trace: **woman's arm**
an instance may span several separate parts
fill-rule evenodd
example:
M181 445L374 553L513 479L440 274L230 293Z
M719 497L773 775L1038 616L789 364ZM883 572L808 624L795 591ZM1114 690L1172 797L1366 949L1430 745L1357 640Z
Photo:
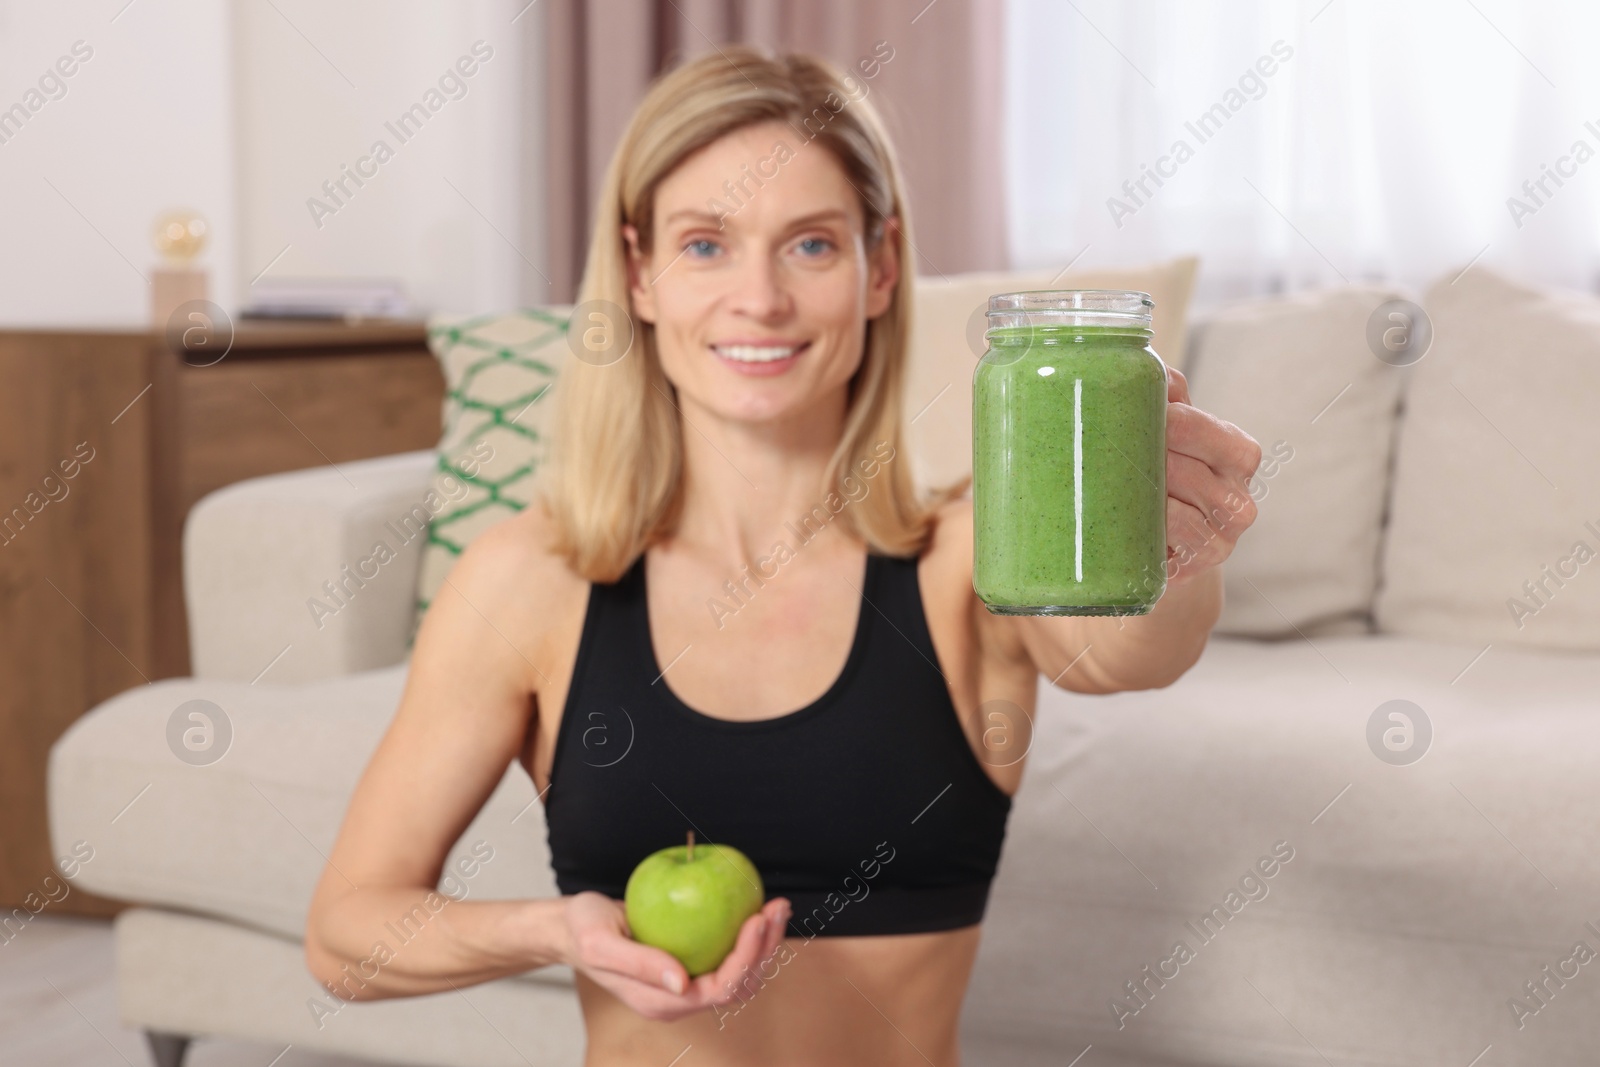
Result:
M571 964L650 1019L673 1019L730 999L744 970L775 952L787 919L787 902L776 898L746 922L734 950L716 972L691 979L672 955L630 940L621 903L592 891L545 900L454 901L435 890L449 849L480 810L527 737L541 686L555 665L543 662L554 591L583 584L542 549L542 520L530 510L485 532L466 552L436 596L418 633L401 706L358 784L311 903L305 935L305 958L312 975L343 1000L364 1000L448 990L557 963Z
M1223 605L1220 565L1258 514L1247 484L1260 463L1261 449L1254 439L1237 427L1191 405L1185 376L1169 367L1167 442L1167 528L1169 549L1167 589L1150 614L1125 618L1014 616L1023 644L1039 671L1059 687L1090 694L1163 687L1177 680L1198 660Z
M314 976L347 1000L433 992L527 970L561 960L566 954L560 901L454 901L435 891L447 853L495 788L526 737L540 674L530 660L538 634L530 632L512 598L538 586L534 547L519 545L514 521L488 531L464 555L438 593L419 630L401 703L394 719L360 779L311 903L305 939L306 960ZM395 929L403 929L409 939L400 945Z

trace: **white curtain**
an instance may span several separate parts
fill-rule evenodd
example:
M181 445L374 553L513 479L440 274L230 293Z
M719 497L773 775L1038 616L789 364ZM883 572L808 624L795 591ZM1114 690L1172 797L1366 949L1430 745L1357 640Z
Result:
M1600 6L1589 0L1309 0L1301 4L1216 0L1008 0L1005 36L1005 160L1009 250L1013 265L1127 265L1192 251L1201 257L1200 301L1380 278L1417 288L1476 261L1519 278L1592 291L1600 277L1600 67L1592 54L1600 39Z

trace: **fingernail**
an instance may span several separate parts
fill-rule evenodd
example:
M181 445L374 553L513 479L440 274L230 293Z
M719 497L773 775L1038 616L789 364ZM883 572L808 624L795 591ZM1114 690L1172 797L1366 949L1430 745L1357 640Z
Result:
M663 986L670 992L676 995L684 992L680 975L671 969L663 970L662 977Z

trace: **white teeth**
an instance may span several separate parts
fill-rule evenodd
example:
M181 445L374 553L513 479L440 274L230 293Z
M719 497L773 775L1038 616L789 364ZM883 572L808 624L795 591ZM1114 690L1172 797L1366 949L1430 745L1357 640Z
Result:
M743 362L760 363L769 362L789 357L799 350L799 346L768 347L764 346L732 345L718 345L713 347L718 354L724 357Z

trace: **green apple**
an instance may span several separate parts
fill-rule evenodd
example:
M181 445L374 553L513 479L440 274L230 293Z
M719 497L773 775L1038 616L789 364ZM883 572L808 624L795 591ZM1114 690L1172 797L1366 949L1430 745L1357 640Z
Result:
M692 831L686 845L661 849L642 860L631 874L625 888L625 915L634 939L673 954L693 977L715 970L732 950L743 922L761 909L765 899L761 878L754 864L740 851L727 845L695 845Z

